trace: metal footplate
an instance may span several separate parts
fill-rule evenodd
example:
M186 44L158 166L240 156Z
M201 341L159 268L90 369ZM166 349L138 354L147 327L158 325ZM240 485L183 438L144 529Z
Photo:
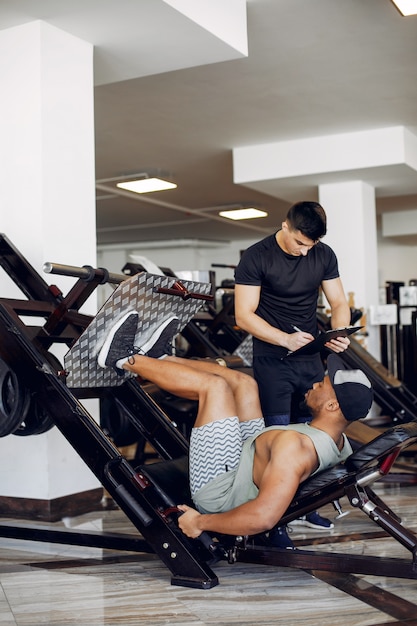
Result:
M178 282L176 278L143 272L129 278L118 286L74 345L64 358L68 387L75 388L112 387L122 385L131 374L119 375L111 368L101 369L97 364L97 355L108 331L117 320L128 311L137 311L139 315L138 329L135 340L138 345L146 341L162 321L172 316L179 317L178 333L186 325L201 306L204 299L213 299L210 294L211 284L189 281Z

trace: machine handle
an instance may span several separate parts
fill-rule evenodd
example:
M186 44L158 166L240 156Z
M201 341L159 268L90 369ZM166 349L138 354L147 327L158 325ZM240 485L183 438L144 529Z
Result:
M160 293L177 296L181 297L183 300L187 300L191 298L195 299L199 299L209 301L213 301L213 296L209 294L204 294L192 292L189 292L185 286L178 280L173 284L172 288L167 288L161 287L155 288L155 293Z

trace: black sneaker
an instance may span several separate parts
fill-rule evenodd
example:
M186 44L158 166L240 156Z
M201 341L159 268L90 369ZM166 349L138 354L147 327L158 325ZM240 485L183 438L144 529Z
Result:
M99 353L97 359L100 367L113 367L120 372L120 368L116 368L116 363L121 359L126 358L138 352L134 345L135 335L137 331L139 317L136 311L130 311L116 322L109 332Z
M175 315L166 319L154 332L151 336L138 350L139 354L158 359L172 353L172 340L178 330L179 320Z
M288 534L286 526L280 526L275 528L268 533L268 543L270 546L294 550L295 548L293 543Z

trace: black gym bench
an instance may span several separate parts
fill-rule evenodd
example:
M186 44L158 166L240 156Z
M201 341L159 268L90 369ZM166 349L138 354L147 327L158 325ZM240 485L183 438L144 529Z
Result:
M371 486L388 474L402 451L417 441L417 421L392 427L369 443L359 448L341 465L334 467L308 479L301 484L291 504L279 522L281 526L332 502L337 511L341 513L340 499L347 498L351 506L361 511L392 538L411 552L410 561L392 558L298 549L290 550L266 547L262 537L211 537L207 532L203 541L215 558L227 560L231 563L239 562L252 563L348 573L366 574L417 579L417 536L402 525L400 519L373 490ZM175 511L175 503L192 503L188 489L188 461L186 456L173 461L160 462L138 468L139 474L145 476L163 496L164 505Z

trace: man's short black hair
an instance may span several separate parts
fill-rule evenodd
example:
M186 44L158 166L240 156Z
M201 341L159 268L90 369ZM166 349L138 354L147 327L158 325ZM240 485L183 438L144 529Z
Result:
M302 201L293 205L289 210L286 219L290 228L293 230L298 230L306 237L314 241L317 241L325 235L327 230L327 221L325 212L323 208L319 203L310 201Z

